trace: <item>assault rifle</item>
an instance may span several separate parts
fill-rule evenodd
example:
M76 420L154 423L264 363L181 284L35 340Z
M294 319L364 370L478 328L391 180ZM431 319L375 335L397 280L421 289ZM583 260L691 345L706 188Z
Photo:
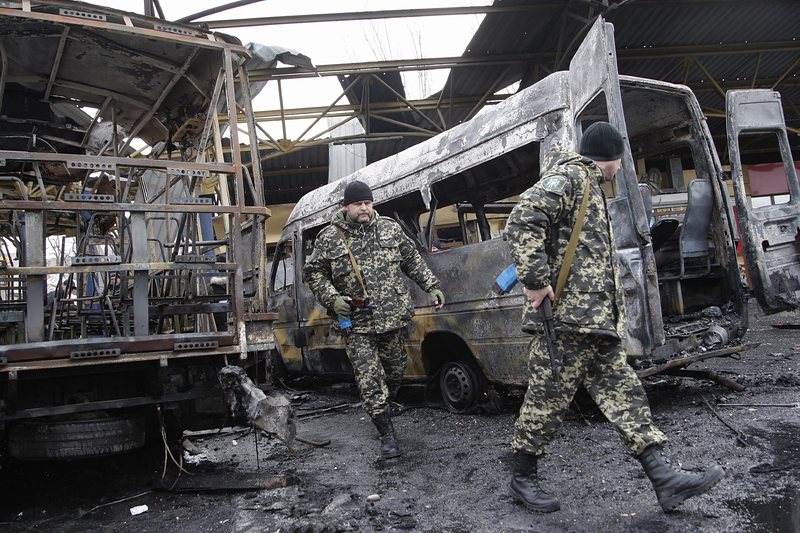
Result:
M554 345L555 337L554 321L553 317L551 300L546 296L538 308L539 316L543 324L544 336L550 359L550 363L553 380L557 387L561 385L559 373L561 366L561 362L560 357Z
M554 345L555 337L554 321L552 311L552 305L550 299L546 297L542 302L538 309L539 316L543 324L544 336L550 358L550 362L553 380L556 385L560 387L560 378L559 373L561 366L561 360ZM513 262L497 277L493 285L492 289L496 294L500 295L508 293L518 282L518 276L515 264Z

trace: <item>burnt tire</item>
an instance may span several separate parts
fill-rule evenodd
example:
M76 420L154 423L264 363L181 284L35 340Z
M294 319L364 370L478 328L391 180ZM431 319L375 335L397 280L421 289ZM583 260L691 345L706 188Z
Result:
M145 422L142 416L130 414L85 413L68 417L50 417L19 422L10 427L8 436L10 456L25 460L50 460L73 459L106 456L126 452L143 446L145 441Z
M467 361L447 362L441 369L439 382L441 396L445 405L450 412L461 414L471 412L476 406L484 394L485 388L481 372L472 362Z

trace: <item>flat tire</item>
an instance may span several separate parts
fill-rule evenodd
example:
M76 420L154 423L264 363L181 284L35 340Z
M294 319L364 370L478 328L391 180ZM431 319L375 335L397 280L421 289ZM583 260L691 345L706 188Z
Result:
M12 457L24 460L64 460L106 456L126 452L143 446L145 442L145 422L143 416L127 413L126 414L97 412L72 415L68 417L49 417L20 421L9 427L9 452Z

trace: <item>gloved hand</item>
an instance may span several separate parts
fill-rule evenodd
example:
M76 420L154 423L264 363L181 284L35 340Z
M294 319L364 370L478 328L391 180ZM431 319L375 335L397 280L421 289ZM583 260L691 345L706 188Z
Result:
M443 292L439 289L432 289L429 294L433 301L436 306L435 309L441 309L445 303L445 298Z
M336 314L342 316L350 316L352 312L348 299L343 296L338 296L335 300L333 305L333 309Z

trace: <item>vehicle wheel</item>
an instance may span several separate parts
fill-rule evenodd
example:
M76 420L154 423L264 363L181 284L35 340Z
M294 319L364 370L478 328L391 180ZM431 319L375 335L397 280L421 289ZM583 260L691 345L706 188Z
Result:
M21 421L9 428L9 451L11 456L20 459L73 459L104 456L129 451L143 446L145 441L145 422L141 416L130 414L111 414L100 412L96 413L86 413L57 418L51 417Z
M471 362L461 361L446 363L442 368L440 376L440 389L442 398L448 410L454 413L465 413L471 410L482 396L484 391L484 386L480 376L480 371Z

